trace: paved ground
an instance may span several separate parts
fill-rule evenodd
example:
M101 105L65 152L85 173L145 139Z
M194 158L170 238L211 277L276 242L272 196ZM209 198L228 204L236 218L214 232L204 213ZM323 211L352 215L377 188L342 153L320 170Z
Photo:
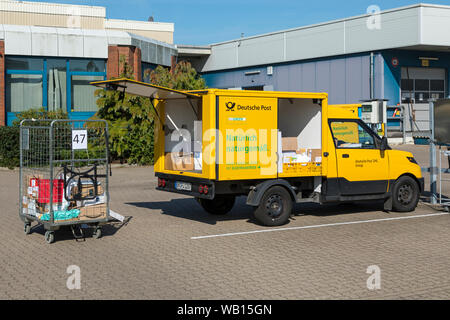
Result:
M295 206L296 217L285 227L291 230L245 234L212 238L190 239L197 236L271 229L257 225L251 217L251 209L245 206L243 198L228 216L216 218L206 215L191 198L156 191L152 168L115 168L111 181L112 209L128 217L129 221L124 225L117 223L107 228L105 236L99 240L88 237L85 242L76 242L66 230L57 233L57 242L51 245L45 244L42 227L34 228L33 233L27 236L23 233L23 226L17 215L17 190L18 172L0 170L0 242L0 299L125 299L380 299L384 298L405 299L450 299L450 215L431 215L439 212L422 203L413 214L383 213L381 204L347 205L332 206L300 205ZM81 290L70 290L65 286L69 276L66 272L68 265L78 265L81 271ZM381 271L381 290L367 290L366 282L369 276L366 271L370 265L377 265ZM425 167L427 159L426 147L403 146L402 149L414 149L417 158ZM412 216L427 215L418 218L367 223L339 224L349 222ZM300 227L330 224L316 229Z

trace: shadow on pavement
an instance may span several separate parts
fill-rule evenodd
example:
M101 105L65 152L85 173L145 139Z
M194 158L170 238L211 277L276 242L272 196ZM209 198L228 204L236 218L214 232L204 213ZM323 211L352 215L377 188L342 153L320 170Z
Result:
M240 197L236 199L236 203L231 212L225 215L213 215L209 214L202 209L195 199L191 198L187 198L173 199L169 201L141 202L130 202L125 204L137 207L154 210L161 210L161 214L168 215L179 218L187 219L207 224L214 225L219 221L240 220L246 220L247 223L259 224L253 217L253 208L245 204L246 198ZM349 214L366 212L383 211L383 201L372 201L363 203L353 203L331 204L323 205L312 203L295 204L293 211L294 217L307 216L327 216Z
M115 220L106 224L102 226L102 237L107 237L112 236L118 232L121 228L125 226L131 221L132 217L128 216L129 217L125 217L124 222L117 221ZM61 226L60 230L55 231L55 242L70 240L76 241L77 239L75 239L70 226ZM36 224L31 229L31 233L35 233L43 235L43 242L44 240L44 235L46 231L42 224ZM82 228L84 236L85 237L77 241L84 241L88 238L92 238L94 227L90 226L86 228ZM80 235L79 229L82 224L74 226L77 235Z
M161 210L161 214L173 216L174 217L186 219L213 225L220 221L237 220L241 220L245 219L250 223L256 223L251 214L252 212L252 208L245 205L245 198L241 197L236 199L236 203L233 209L227 215L212 215L203 210L194 198L185 198L173 199L169 201L139 202L130 202L126 204L141 208L156 210Z
M293 212L294 212L294 216L326 216L341 215L359 213L379 211L383 211L384 204L383 201L371 201L367 202L359 202L355 203L351 202L335 204L323 204L313 203L295 204Z

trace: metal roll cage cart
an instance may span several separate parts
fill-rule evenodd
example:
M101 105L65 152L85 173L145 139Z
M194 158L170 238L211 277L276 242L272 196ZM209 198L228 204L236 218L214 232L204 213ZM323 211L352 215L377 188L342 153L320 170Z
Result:
M450 168L443 168L442 161L442 157L446 156L449 160L448 164L450 165L450 153L449 149L450 143L450 99L439 99L435 101L430 101L430 120L431 124L430 153L430 180L431 204L437 204L443 207L448 211L450 206L450 198L442 194L442 181L450 181L450 179L443 178L443 173L450 173ZM437 167L436 160L436 146L439 146L439 161ZM437 192L437 184L439 187L439 192ZM447 151L442 148L447 146Z
M19 216L24 223L24 230L26 234L31 233L31 224L36 221L38 225L43 225L45 231L45 240L49 243L55 242L55 232L62 227L70 227L75 239L84 239L83 227L92 227L94 238L100 238L102 234L102 226L110 221L108 174L109 167L108 130L108 123L103 120L67 120L63 119L51 120L31 120L27 119L20 122L20 162L19 185Z
M449 160L450 158L450 151L448 150L443 150L440 145L439 150L439 198L438 203L439 201L439 205L443 206L446 210L448 213L450 206L450 199L449 197L442 194L442 181L447 181L449 183L450 179L446 179L442 177L443 172L444 173L450 173L450 169L443 169L442 166L442 156L446 156Z

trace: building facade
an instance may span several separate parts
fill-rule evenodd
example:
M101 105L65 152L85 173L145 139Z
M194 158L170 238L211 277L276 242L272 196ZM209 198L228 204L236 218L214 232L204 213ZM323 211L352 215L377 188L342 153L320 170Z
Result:
M432 98L441 98L449 96L450 44L450 6L419 4L380 12L374 15L364 15L266 34L213 44L206 48L202 47L178 46L180 60L183 56L193 62L206 80L208 86L217 88L252 89L284 91L304 91L327 92L331 104L354 103L371 99L388 99L388 105L405 105L405 126L407 131L416 130L425 131L429 129L428 101Z
M92 81L120 76L120 57L124 56L129 65L134 69L134 79L142 80L146 70L153 69L156 65L171 66L172 57L176 56L176 47L173 43L174 24L168 23L106 19L106 8L98 7L16 1L0 1L0 125L11 125L16 118L16 113L35 108L44 108L50 111L63 110L73 119L86 119L94 115L97 109L94 87L88 84Z
M0 0L0 125L11 125L17 113L32 108L43 107L48 110L64 110L74 119L87 119L97 111L95 90L88 82L119 76L121 55L133 67L135 80L149 81L149 71L160 65L170 67L176 60L188 60L206 80L208 87L233 89L328 92L330 104L353 103L373 99L387 99L390 106L403 105L405 112L405 126L407 131L429 131L428 100L449 96L450 80L450 6L419 4L307 26L202 46L173 45L174 23L169 23L107 19L105 7L82 6L5 0ZM400 122L393 120L389 125L398 126Z

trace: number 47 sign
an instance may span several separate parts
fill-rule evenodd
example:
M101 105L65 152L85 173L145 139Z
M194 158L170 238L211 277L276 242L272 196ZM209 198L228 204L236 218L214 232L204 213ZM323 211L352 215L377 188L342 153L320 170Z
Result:
M75 150L82 150L87 149L87 141L88 137L87 134L87 130L72 130L72 149Z

